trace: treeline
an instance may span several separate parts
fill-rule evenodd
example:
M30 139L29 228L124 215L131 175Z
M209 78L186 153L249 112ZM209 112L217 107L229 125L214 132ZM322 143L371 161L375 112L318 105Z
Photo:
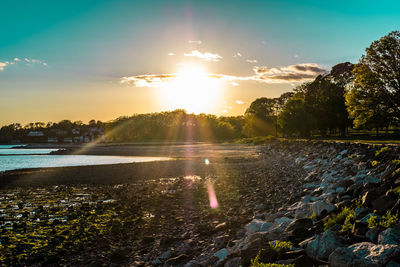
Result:
M400 31L394 31L374 42L368 48L357 64L353 64L348 62L339 64L333 67L329 73L316 77L313 81L302 84L294 89L294 93L287 93L278 98L273 99L263 98L258 99L252 103L245 116L246 124L251 126L252 134L257 134L253 129L262 129L263 135L274 134L273 123L284 136L309 137L313 135L326 136L332 134L346 135L346 130L350 128L371 130L375 129L377 135L383 129L398 128L400 120Z
M6 125L0 128L0 142L5 143L23 141L34 141L35 134L37 138L38 137L43 136L38 140L45 140L44 137L71 137L79 135L84 135L90 136L97 135L97 136L103 132L104 133L105 124L101 121L91 120L86 124L81 121L77 121L73 122L69 120L62 120L59 122L48 122L46 123L42 122L38 122L30 123L23 125L19 123L15 123L8 125Z
M112 142L141 141L161 140L168 141L216 141L236 139L242 137L242 130L244 123L244 116L218 117L214 115L206 114L195 115L186 113L184 109L166 112L143 114L139 114L129 117L121 117L106 124L106 137L107 141Z

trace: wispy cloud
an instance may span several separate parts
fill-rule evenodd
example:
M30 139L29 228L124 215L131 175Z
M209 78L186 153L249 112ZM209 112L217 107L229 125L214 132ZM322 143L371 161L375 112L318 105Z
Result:
M189 40L188 43L192 44L196 44L201 45L202 43L202 41L198 40Z
M176 77L176 75L174 74L162 74L160 75L142 75L126 77L122 77L120 82L124 84L130 84L137 87L159 87L167 83Z
M171 52L166 55L170 56L174 56L174 53Z
M233 57L242 57L242 54L238 52L234 54Z
M220 55L208 52L203 53L197 50L194 50L190 53L185 53L184 56L191 57L196 57L202 59L206 61L210 61L217 62L221 59L222 59L222 55L221 57Z
M208 74L208 78L222 80L229 82L234 86L238 86L238 81L253 81L272 84L277 83L288 83L309 81L319 75L327 73L326 70L317 64L313 63L304 63L302 64L293 65L277 68L268 68L264 66L257 66L253 69L255 73L254 75L246 76L241 76L222 74ZM136 87L160 87L174 80L178 76L175 74L149 74L145 75L141 75L126 77L122 77L120 81L122 83L132 85ZM243 102L237 99L236 103L240 104Z
M257 63L257 60L253 59L247 59L246 61L249 63Z
M235 102L240 105L244 104L244 102L240 100L236 100Z
M18 65L20 64L28 66L35 64L39 64L47 67L48 65L47 63L37 59L24 58L22 61L19 57L15 57L13 60L0 62L0 71L2 71L6 68L5 67L12 65Z
M313 63L302 63L304 64L291 65L286 67L274 68L268 68L264 66L258 67L259 66L254 67L255 77L258 80L269 82L277 81L282 82L301 82L306 81L312 79L321 74L327 73L327 70L326 70L317 64Z
M234 86L239 86L239 83L235 82L232 82L231 85Z

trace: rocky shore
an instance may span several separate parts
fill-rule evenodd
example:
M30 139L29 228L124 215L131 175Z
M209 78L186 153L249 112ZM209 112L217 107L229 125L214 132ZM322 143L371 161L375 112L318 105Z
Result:
M208 165L203 159L179 160L164 162L50 169L37 171L23 171L0 175L1 188L0 203L1 214L0 221L1 229L0 260L2 265L55 265L75 266L79 265L167 266L267 266L261 263L295 266L400 266L400 226L397 214L400 207L400 148L393 146L297 141L282 141L260 146L258 156L224 157L211 158ZM214 192L218 206L209 207Z

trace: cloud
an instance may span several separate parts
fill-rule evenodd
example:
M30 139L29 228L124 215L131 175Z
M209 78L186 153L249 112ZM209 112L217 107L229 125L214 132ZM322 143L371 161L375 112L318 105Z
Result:
M327 73L327 70L326 70L317 64L313 63L302 63L304 64L291 65L286 67L274 68L268 68L264 66L257 66L253 68L255 74L255 79L257 80L274 83L274 82L301 82L305 81L310 80L321 74Z
M238 52L234 54L233 57L242 57L242 54Z
M14 59L10 61L6 61L0 62L0 71L3 71L6 66L18 64L22 61L20 58L16 57ZM47 67L48 65L47 63L40 60L34 59L24 58L25 65L29 65L28 66L32 64L40 64Z
M208 74L208 78L221 80L229 82L234 86L238 86L238 81L253 81L272 84L279 83L287 83L291 84L295 82L302 82L312 80L318 75L327 73L327 71L317 64L313 63L304 63L302 64L293 65L277 68L268 68L264 66L257 66L253 68L255 74L248 76L241 76L222 74ZM146 74L144 75L140 75L121 78L120 82L124 84L132 85L136 87L159 87L172 81L176 78L177 74ZM237 99L236 103L240 104L243 102Z
M240 100L236 100L235 102L240 105L244 104L244 102Z
M294 58L299 58L299 56L300 55L296 54L295 53Z
M207 52L203 53L197 50L194 50L190 53L185 53L184 56L191 57L196 57L202 59L206 61L210 61L217 62L222 58L220 55Z
M188 43L192 44L196 44L201 45L202 43L202 41L198 40L189 40Z
M170 56L174 56L174 53L171 52L166 55Z
M6 62L0 62L0 71L3 71L4 69L8 64L7 60Z
M126 77L122 77L120 81L121 83L126 84L130 84L136 87L159 87L167 83L176 77L176 75L174 74L162 74L158 75L142 75Z
M247 59L246 61L249 63L257 63L257 60L253 59Z

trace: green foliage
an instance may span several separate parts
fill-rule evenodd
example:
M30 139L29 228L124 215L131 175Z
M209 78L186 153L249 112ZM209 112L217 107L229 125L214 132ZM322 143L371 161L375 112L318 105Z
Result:
M252 144L257 145L269 142L276 140L276 137L271 135L267 135L269 136L260 136L249 138L243 138L235 141L235 143L242 144Z
M354 212L352 212L347 215L342 227L341 231L346 232L344 231L349 231L353 229L354 223L351 223L352 218L354 218Z
M354 218L354 210L349 207L343 207L343 209L337 214L329 216L329 217L324 223L324 230L327 230L331 228L336 224L341 224L345 222L348 217L348 223L351 221L349 221L353 216ZM345 226L348 227L348 226L349 225Z
M379 164L381 162L377 161L372 161L371 163L372 167L373 167Z
M260 255L261 251L260 251L254 259L251 259L251 262L250 267L293 267L296 265L292 264L286 265L285 264L267 263L263 263L259 262Z
M309 115L305 108L305 103L303 99L293 98L288 101L280 113L278 117L278 121L280 126L285 134L289 135L293 135L293 134L304 137L308 136L310 132L311 126L309 122Z
M280 252L282 250L288 250L292 247L292 243L289 241L284 241L276 240L275 243L274 243L270 241L269 243L270 247L274 249L275 251Z
M393 150L389 147L385 147L387 146L383 147L378 151L375 152L375 155L376 157L383 153Z
M388 191L388 193L392 193L396 195L400 195L400 186L397 187L393 189L392 186Z
M357 155L355 154L353 154L349 156L349 159L353 159L357 157Z
M242 137L241 133L245 121L243 116L229 117L218 117L214 115L204 114L195 115L186 113L184 110L174 110L176 111L145 114L139 114L129 117L121 117L106 124L106 139L110 142L126 142L149 141L155 140L172 141L192 140L195 141L214 141L231 140Z
M374 228L378 227L379 223L378 222L378 217L376 215L372 215L372 213L368 219L367 218L367 223L369 228Z
M400 159L396 159L391 161L393 162L391 163L398 165L400 164Z
M382 220L378 224L386 228L389 228L399 223L398 214L397 212L395 215L392 215L390 211L387 211L385 215L382 216Z

